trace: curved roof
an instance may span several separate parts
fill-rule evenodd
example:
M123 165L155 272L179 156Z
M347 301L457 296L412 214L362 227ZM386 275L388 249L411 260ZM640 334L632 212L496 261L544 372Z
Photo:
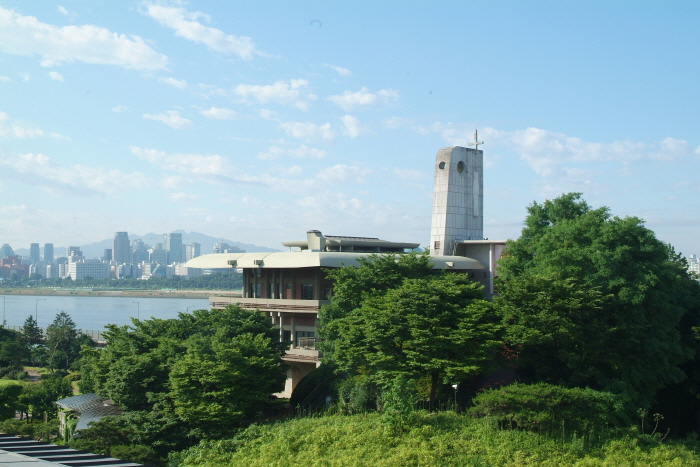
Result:
M190 260L184 265L189 268L214 269L231 267L242 268L287 268L326 267L337 268L345 266L358 266L358 259L370 257L374 253L325 252L295 251L293 252L252 253L228 253L203 255ZM475 259L461 256L430 256L434 269L449 269L462 270L485 269L485 266Z

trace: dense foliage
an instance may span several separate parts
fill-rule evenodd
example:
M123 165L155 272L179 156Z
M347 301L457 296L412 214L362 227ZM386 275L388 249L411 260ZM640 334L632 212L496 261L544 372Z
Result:
M383 422L381 415L330 416L298 419L267 426L253 426L230 440L204 442L182 453L171 456L171 465L193 467L243 466L248 467L302 465L310 467L323 466L490 466L518 467L523 466L567 467L640 466L700 466L699 445L694 441L661 443L656 436L642 435L633 430L616 435L605 431L589 433L559 432L558 437L518 430L500 430L495 421L489 418L475 420L448 412L430 415L420 411L411 426L404 430L396 430L394 426Z
M626 415L619 397L609 393L601 392L586 388L567 388L541 383L532 385L514 384L482 392L472 399L474 406L468 411L478 416L488 416L498 421L502 427L525 429L542 433L554 433L562 431L583 433L613 427L620 427L631 423Z
M632 217L620 218L611 216L607 208L592 209L574 192L529 208L525 227L519 240L509 241L499 267L497 307L502 314L506 331L505 338L523 381L541 381L575 387L589 387L622 395L634 407L648 407L660 388L683 380L687 376L679 366L694 357L699 345L691 329L698 324L700 285L690 277L685 263L670 246L658 240L639 218Z
M104 335L108 343L104 350L85 349L82 361L83 375L80 385L82 392L93 392L111 399L124 410L160 420L163 429L169 423L190 439L217 438L232 432L244 419L252 417L266 404L271 394L282 390L284 381L284 369L281 359L284 350L272 325L262 314L231 306L223 310L198 310L190 314L180 314L178 319L134 321L132 326L109 326ZM157 436L168 437L172 432L162 432ZM149 420L140 421L153 425Z
M496 337L499 327L493 307L484 300L481 286L468 280L464 274L434 273L427 256L411 254L396 259L394 255L375 256L365 261L357 268L345 268L330 273L336 280L331 303L321 314L324 357L335 365L338 371L351 375L362 375L381 386L386 386L401 374L415 380L426 377L430 380L429 400L432 408L440 382L457 382L479 374L492 358L492 351L500 345Z

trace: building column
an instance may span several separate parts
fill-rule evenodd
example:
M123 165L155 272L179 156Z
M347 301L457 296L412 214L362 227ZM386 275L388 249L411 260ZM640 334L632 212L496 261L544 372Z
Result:
M296 345L296 341L297 341L296 337L295 320L296 316L292 312L291 317L291 338L292 342L291 346L293 349Z
M315 271L313 297L314 300L321 300L320 281L321 271L318 267Z

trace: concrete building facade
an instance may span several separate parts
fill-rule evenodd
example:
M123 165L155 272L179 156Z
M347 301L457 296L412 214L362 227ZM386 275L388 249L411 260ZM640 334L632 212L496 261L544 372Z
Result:
M483 151L460 147L441 148L436 155L434 173L434 186L430 250L437 255L454 255L456 243L466 240L483 240Z
M129 239L127 232L116 232L115 237L113 241L112 256L113 260L118 264L129 263L132 261L131 256L132 256L131 247Z

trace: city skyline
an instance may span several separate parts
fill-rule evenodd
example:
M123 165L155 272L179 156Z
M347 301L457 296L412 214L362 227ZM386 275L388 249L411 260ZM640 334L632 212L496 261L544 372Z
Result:
M345 4L190 1L137 1L97 3L0 1L0 218L0 242L27 249L31 244L78 245L113 237L115 232L194 231L277 249L282 241L297 238L311 228L337 235L366 236L429 245L434 161L439 148L472 142L476 128L484 151L484 236L493 239L518 238L529 203L579 191L592 207L609 206L613 216L639 216L661 238L686 256L700 252L700 188L695 179L700 170L700 138L697 134L700 54L698 50L700 5L684 2L649 4L517 2L356 2Z

